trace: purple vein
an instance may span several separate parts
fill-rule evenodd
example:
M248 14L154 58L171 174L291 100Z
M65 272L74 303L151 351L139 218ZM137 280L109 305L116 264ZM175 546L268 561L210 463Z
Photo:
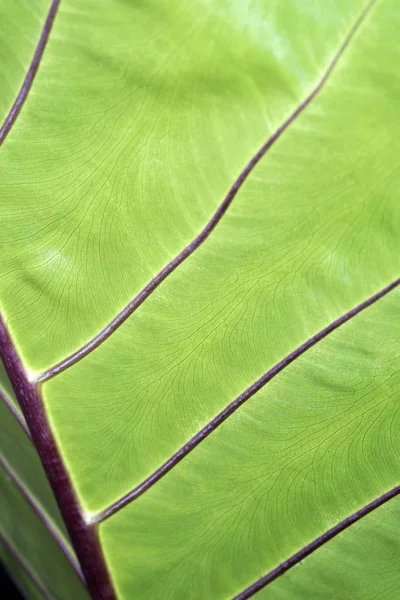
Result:
M365 8L348 34L329 66L327 70L315 88L298 107L264 144L245 167L231 187L222 203L211 219L198 236L161 270L129 304L98 334L78 350L52 367L37 378L37 382L44 382L64 371L85 357L111 336L140 306L174 270L201 246L213 231L227 211L240 189L255 167L267 152L286 130L307 107L323 88L338 62L370 10L378 0L372 0Z
M263 588L285 573L301 561L332 539L358 521L390 500L400 494L400 486L398 486L379 497L369 504L354 513L304 547L274 569L247 588L232 600L246 600Z
M24 431L29 438L31 438L30 432L24 419L14 404L4 391L0 389L0 397L9 410L13 415L18 423Z
M60 509L87 584L90 593L95 600L116 600L116 595L114 591L98 536L97 528L87 522L82 508L76 495L69 472L65 464L49 422L44 404L40 393L39 386L30 381L5 323L0 314L0 356L32 436L32 440L38 453Z
M0 539L4 546L7 551L20 566L27 576L34 584L46 600L55 600L53 596L49 592L33 570L28 563L13 546L4 534L0 532Z
M0 465L11 479L22 495L42 522L64 554L78 576L82 582L86 585L79 565L75 557L60 531L46 514L43 509L19 477L6 461L0 456Z
M138 486L96 516L92 522L101 522L113 515L140 496L162 478L214 431L241 406L270 381L300 356L342 325L376 302L398 286L400 282L399 278L383 289L336 320L309 339L268 371L232 402L158 469Z
M27 73L17 97L6 118L0 129L0 146L2 145L23 107L31 88L37 72L45 49L48 41L49 35L53 25L54 20L60 4L61 0L53 0L49 11L35 52Z

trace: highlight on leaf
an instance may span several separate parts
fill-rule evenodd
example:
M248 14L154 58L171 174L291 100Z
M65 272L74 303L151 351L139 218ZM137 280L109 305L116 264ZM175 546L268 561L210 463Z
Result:
M0 8L0 192L2 211L0 267L0 485L1 489L0 558L26 599L165 600L325 599L374 600L399 596L400 390L399 320L400 316L400 213L396 159L400 151L398 47L396 43L400 9L396 0L256 0L150 1L6 0Z

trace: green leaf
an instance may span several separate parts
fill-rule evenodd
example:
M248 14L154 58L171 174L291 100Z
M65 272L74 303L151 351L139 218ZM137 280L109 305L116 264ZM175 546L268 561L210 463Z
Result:
M400 317L400 296L398 292L381 301L326 338L300 357L245 404L165 477L144 494L102 524L100 534L121 598L128 598L133 581L139 597L184 598L187 589L195 589L194 598L230 598L336 524L395 485L399 478L399 456L396 440L400 439L400 425L398 407L400 384L398 333L392 326ZM308 598L317 591L308 588Z
M81 2L68 0L61 7L29 99L2 149L0 193L5 202L4 219L9 225L2 229L2 306L29 369L41 371L72 352L103 328L204 226L245 164L314 86L362 9L363 0L334 2L320 14L319 0L313 0L307 12L295 3L245 2L233 3L228 0L199 4L191 2L119 2L117 11L114 0Z
M255 600L268 600L272 598L278 600L309 599L311 590L315 597L330 600L336 598L362 598L366 600L374 600L378 598L396 598L399 589L398 578L398 566L400 558L398 539L394 532L398 531L398 525L400 514L400 498L397 497L364 518L333 541L325 545L288 574L272 583L271 587L263 590L255 596Z
M0 21L1 25L0 46L1 61L0 68L0 122L3 122L15 100L16 93L22 84L28 70L39 37L41 32L48 8L48 0L9 0L0 4Z
M2 540L0 543L0 558L3 565L8 571L8 572L13 574L13 577L18 588L25 598L29 598L31 600L42 600L44 599L43 595L37 585L32 579L31 572L27 573L21 565L20 562L11 549L6 547Z
M0 484L2 503L2 537L15 552L22 556L50 596L62 600L68 600L72 597L78 600L87 600L88 597L80 581L75 577L71 576L70 566L65 557L55 542L49 535L43 524L34 513L16 489L12 481L8 479L4 472L1 472Z
M400 585L394 574L400 550L395 514L398 507L400 456L398 321L400 317L399 256L400 223L397 160L400 150L398 47L396 40L400 11L398 1L326 0L207 0L139 1L128 0L28 2L7 0L0 9L3 22L0 115L5 124L0 130L0 199L2 207L0 274L0 332L1 446L5 510L0 519L5 559L29 598L124 600L153 598L162 600L243 598L368 600L398 596ZM80 580L81 567L89 590Z

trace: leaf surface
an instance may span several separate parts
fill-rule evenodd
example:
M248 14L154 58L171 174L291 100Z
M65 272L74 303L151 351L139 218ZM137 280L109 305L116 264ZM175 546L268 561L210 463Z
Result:
M62 0L50 32L47 2L9 2L0 9L7 16L3 33L0 116L5 118L19 92L38 40L46 32L39 69L0 151L1 230L0 291L1 312L14 349L22 360L24 389L3 347L2 357L82 563L82 554L59 487L69 485L85 531L96 532L85 553L93 552L94 571L103 557L115 592L91 592L95 600L240 598L258 580L399 484L399 315L400 217L396 158L400 152L398 47L395 43L400 15L398 1L326 0L161 2ZM376 599L396 596L400 586L393 573L400 542L393 526L399 502L394 498L316 549L301 565L281 573L256 595L259 599L326 598ZM0 521L2 532L56 599L86 598L87 592L56 543L14 482L3 476L6 511ZM6 371L0 370L0 386L10 407L1 404L2 454L8 466L69 543L60 514L31 440L27 437ZM44 418L26 404L29 388L45 406ZM58 460L65 470L60 485L50 472ZM42 450L54 438L53 457Z
M87 594L78 578L72 576L70 566L54 541L48 534L49 533L18 491L12 481L2 471L0 484L1 488L2 508L1 522L2 526L2 535L18 554L22 555L32 571L36 574L51 598L62 600L70 600L72 596L78 600L88 600Z
M396 442L400 437L400 425L398 403L400 392L400 362L397 331L392 326L400 317L400 296L398 292L381 301L326 338L295 361L244 405L166 476L149 490L103 524L100 530L110 565L122 597L129 597L130 582L135 581L139 596L182 598L189 588L197 598L230 598L340 521L394 486L398 480L400 458ZM325 598L311 587L308 597Z
M372 600L379 598L395 598L398 592L398 567L400 556L397 532L400 513L400 499L396 498L389 503L381 507L344 532L336 539L319 550L285 576L273 582L270 588L266 588L253 597L257 600L288 600L294 598L301 600L309 598L311 593L316 597L329 600L337 598L338 593L343 600L361 599Z
M274 2L190 2L119 2L117 11L114 0L81 2L67 0L62 5L31 93L2 150L0 195L4 206L4 222L12 224L2 229L2 306L27 365L33 370L44 369L78 348L109 322L149 280L193 238L211 217L242 168L263 143L313 88L364 5L361 1L330 1L322 11L319 0L313 0L305 12L292 0L288 3Z
M48 0L15 0L1 3L0 8L0 55L1 59L0 68L0 124L4 121L15 100L16 94L22 84L30 65L37 41L42 29L48 7Z

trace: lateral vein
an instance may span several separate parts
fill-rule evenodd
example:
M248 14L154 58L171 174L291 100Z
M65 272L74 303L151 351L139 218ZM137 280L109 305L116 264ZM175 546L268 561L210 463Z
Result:
M28 563L20 554L12 544L8 538L0 531L0 540L3 544L5 548L8 552L20 566L27 576L34 584L46 600L56 600L50 593Z
M161 479L202 442L242 405L276 376L304 353L345 323L385 296L400 285L400 277L379 292L343 315L313 336L284 358L268 371L249 387L204 427L159 468L138 486L122 497L96 516L91 521L99 523L107 519L135 500L148 490Z
M141 292L127 304L110 323L88 342L79 349L44 372L37 377L36 382L44 382L61 373L81 360L103 343L127 320L170 274L202 245L213 231L226 213L240 189L253 170L267 152L286 130L308 106L324 87L335 67L373 6L376 4L377 0L371 0L360 15L348 34L317 85L295 110L273 134L251 159L239 175L231 187L223 201L208 223L193 241L187 246L173 259L143 288Z
M37 47L25 78L18 94L3 124L0 128L0 146L3 144L21 111L30 91L42 59L49 37L61 0L53 0L48 13Z
M27 436L27 437L31 439L31 436L27 425L25 420L6 393L0 389L0 397L1 399L12 414Z
M0 458L0 465L4 470L8 476L13 482L21 494L42 522L64 554L83 584L86 585L83 575L77 560L68 544L59 530L40 505L14 470L1 455Z
M387 492L370 503L357 511L339 523L305 546L282 563L233 598L233 600L246 600L252 596L292 568L301 561L348 528L373 511L400 494L400 485Z

